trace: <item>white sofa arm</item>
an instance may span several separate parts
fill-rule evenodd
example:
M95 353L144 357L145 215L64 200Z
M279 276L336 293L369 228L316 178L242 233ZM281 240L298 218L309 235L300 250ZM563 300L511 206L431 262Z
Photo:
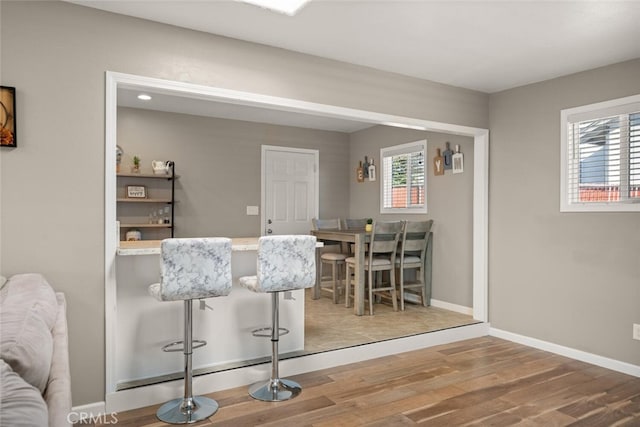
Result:
M50 427L66 427L72 425L68 418L72 408L70 374L68 343L68 334L66 314L66 301L63 293L57 292L56 297L59 307L58 313L55 325L52 330L53 344L53 354L49 378L45 392L44 397L48 407Z

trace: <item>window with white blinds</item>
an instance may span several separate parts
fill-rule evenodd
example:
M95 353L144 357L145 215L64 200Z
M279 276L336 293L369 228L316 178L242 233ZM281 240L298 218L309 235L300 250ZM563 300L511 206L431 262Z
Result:
M382 162L380 198L381 202L381 213L427 213L426 192L426 139L409 143L380 149Z
M561 114L563 129L562 133L563 177L561 211L640 211L640 95L617 100L564 110Z

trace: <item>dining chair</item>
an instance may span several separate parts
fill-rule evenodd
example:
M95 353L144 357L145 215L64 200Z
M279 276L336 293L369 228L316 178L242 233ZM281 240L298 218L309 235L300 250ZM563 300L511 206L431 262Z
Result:
M331 289L323 288L321 284L319 289L333 293L333 302L337 304L339 301L339 296L344 287L342 281L344 276L342 274L345 268L345 261L348 255L342 252L340 242L324 242L325 246L337 246L338 251L323 251L320 257L321 262L319 267L320 271L321 282L323 278L323 268L325 264L331 266L332 270L331 275ZM313 218L312 222L314 230L331 229L341 229L341 222L339 218L335 219L319 219Z
M364 229L367 221L367 218L356 219L352 219L348 218L344 220L344 228L347 229Z
M367 222L367 218L355 219L348 218L344 220L344 229L365 229ZM347 244L348 252L353 254L355 250L355 244Z
M425 265L429 234L434 220L428 220L426 221L406 221L405 224L400 245L400 255L396 259L395 263L399 274L399 295L401 311L405 310L405 302L404 298L406 290L419 290L416 294L420 295L422 306L427 306L427 299L425 277ZM407 283L405 272L407 269L415 269L415 279Z
M398 311L397 302L397 296L394 269L399 239L402 233L404 222L402 221L373 222L373 227L369 244L369 250L365 257L364 269L367 273L369 309L369 314L373 316L373 301L374 294L388 294L392 301L394 311ZM355 265L356 261L355 257L350 257L346 259L346 275L345 306L349 308L350 289L350 285L355 283L351 276L355 270ZM374 281L374 273L381 274L385 271L389 271L389 282L385 284L382 280Z

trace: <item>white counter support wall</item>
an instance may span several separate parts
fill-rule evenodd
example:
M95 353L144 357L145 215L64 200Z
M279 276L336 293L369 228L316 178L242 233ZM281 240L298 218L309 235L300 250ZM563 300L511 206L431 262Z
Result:
M159 254L138 255L139 250L123 250L117 261L117 303L118 311L115 343L118 349L115 361L115 377L118 388L129 381L146 380L181 372L184 364L182 352L162 352L161 347L165 344L182 339L183 329L183 304L179 302L160 302L149 296L148 285L159 281ZM203 299L194 303L193 314L193 327L194 339L204 339L209 345L193 351L193 369L215 369L220 366L270 356L271 346L269 339L252 336L252 330L269 326L271 321L271 299L269 295L251 292L240 285L238 281L240 276L255 275L257 242L252 250L250 245L233 244L232 271L234 284L231 293L225 297ZM280 301L280 324L291 331L281 339L280 348L282 353L301 351L304 347L304 290L297 290L290 293L292 298Z

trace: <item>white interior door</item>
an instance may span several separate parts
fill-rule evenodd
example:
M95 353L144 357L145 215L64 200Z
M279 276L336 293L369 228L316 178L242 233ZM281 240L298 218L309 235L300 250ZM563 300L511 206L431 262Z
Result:
M283 147L262 146L262 189L263 197L262 234L308 234L312 226L311 219L318 215L318 194L319 190L318 175L318 151Z

